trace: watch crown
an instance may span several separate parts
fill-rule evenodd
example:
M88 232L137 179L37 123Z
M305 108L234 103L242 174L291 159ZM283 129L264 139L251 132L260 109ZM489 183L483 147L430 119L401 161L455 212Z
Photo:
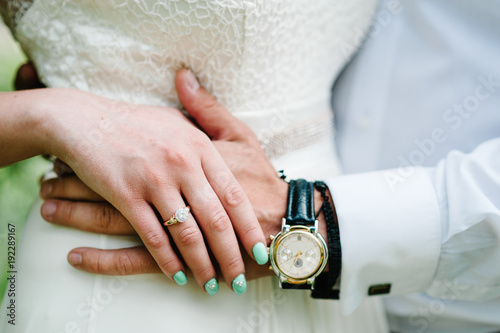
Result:
M270 235L269 237L271 241L275 239L274 238L277 236L273 235Z
M272 265L269 265L269 270L273 271L273 269Z

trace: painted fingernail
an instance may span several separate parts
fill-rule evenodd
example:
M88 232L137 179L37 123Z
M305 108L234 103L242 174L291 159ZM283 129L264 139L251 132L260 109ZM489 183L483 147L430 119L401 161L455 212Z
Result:
M44 183L41 187L40 194L42 198L46 198L50 193L52 190L52 184L50 183Z
M82 262L82 255L79 253L75 252L71 252L68 256L68 260L71 265L80 265Z
M240 295L246 292L247 286L247 284L246 279L244 274L241 274L235 278L232 282L232 286L234 291L237 295Z
M268 257L269 257L266 246L261 242L258 242L260 243L255 244L252 250L253 255L256 261L259 265L263 265L267 263L268 261Z
M52 217L56 210L56 204L53 202L45 202L42 207L42 213L43 217L48 218Z
M219 286L217 280L214 278L213 278L207 282L204 287L205 287L206 292L210 295L214 295L218 292Z
M180 271L173 275L173 277L174 281L180 286L182 286L186 284L187 282L187 278L184 272Z
M191 89L195 91L196 90L198 89L200 85L197 79L191 71L192 70L188 70L188 72L186 76L187 82Z

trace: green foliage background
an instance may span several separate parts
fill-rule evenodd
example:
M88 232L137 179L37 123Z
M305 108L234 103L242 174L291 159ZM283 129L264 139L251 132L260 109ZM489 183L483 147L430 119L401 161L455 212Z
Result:
M21 231L30 209L37 196L38 190L38 179L48 167L48 163L40 157L36 157L4 168L0 168L0 295L4 294L6 283L7 272L9 269L7 265L7 227L9 223L16 225L16 234L17 248L21 239ZM0 92L12 91L15 73L20 64L25 63L25 58L17 44L13 41L9 31L0 20ZM0 154L4 148L0 146ZM1 120L1 112L4 111L0 109L0 122ZM17 272L22 275L22 270Z

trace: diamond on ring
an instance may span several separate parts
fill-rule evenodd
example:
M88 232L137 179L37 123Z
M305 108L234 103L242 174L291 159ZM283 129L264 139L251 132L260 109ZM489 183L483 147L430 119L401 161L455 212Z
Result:
M178 209L175 213L175 218L177 221L182 223L187 221L189 212L189 207L185 207L185 208Z
M178 209L174 214L169 220L165 221L164 225L168 226L173 224L186 222L188 218L190 210L190 206L186 206L186 207Z

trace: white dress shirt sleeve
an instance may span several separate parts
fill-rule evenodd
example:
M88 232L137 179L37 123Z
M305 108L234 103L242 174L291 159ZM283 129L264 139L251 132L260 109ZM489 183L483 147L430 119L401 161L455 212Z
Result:
M442 298L452 297L463 300L487 300L500 296L500 139L493 139L482 144L469 154L452 151L433 168L412 167L343 176L327 181L337 212L342 246L341 303L344 314L351 313L368 294L369 287L376 285L391 284L390 295L399 295L425 291L432 296Z

